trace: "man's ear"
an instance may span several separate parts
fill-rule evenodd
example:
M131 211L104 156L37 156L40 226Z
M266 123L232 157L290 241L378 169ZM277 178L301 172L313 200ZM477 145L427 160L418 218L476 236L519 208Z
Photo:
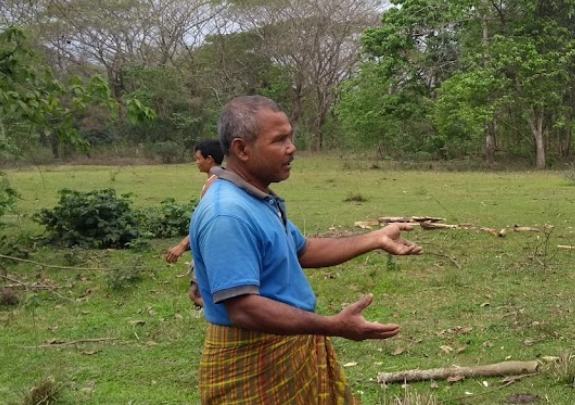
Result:
M234 138L231 143L230 148L231 154L235 156L242 161L245 161L249 160L251 149L250 144L245 141L244 139L240 138Z

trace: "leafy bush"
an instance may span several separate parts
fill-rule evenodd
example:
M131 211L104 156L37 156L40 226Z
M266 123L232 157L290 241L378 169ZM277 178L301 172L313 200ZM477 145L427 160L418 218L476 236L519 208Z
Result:
M197 204L197 200L192 200L188 203L183 205L177 204L173 198L168 198L161 202L161 209L154 211L147 215L145 227L146 231L153 237L158 238L170 238L180 236L184 236L188 234L190 218Z
M35 242L34 238L30 236L23 233L11 235L4 234L0 235L0 254L20 258L26 258L35 250L34 246Z
M4 215L10 211L14 205L18 196L17 192L10 186L10 184L4 174L0 172L0 217Z
M126 248L131 241L141 237L139 226L140 214L132 209L128 194L117 197L114 189L96 190L84 193L67 189L59 190L60 198L58 205L53 209L43 209L38 213L34 215L34 220L44 226L50 234L50 242L60 243L70 247L77 245L102 249L107 248Z
M114 189L96 190L88 192L82 192L65 189L59 191L60 201L54 209L43 209L32 217L35 221L45 226L49 234L48 242L59 244L69 247L78 246L88 248L129 248L139 250L144 250L148 247L146 238L169 238L187 235L190 217L198 201L192 200L186 204L177 204L173 198L162 200L160 209L143 211L133 210L128 194L117 197Z

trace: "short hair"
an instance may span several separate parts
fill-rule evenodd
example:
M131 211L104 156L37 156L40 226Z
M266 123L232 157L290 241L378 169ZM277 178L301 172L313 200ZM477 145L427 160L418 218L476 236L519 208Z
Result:
M263 96L253 95L255 96L245 96L234 98L225 105L217 125L217 130L222 148L225 155L229 155L232 141L236 138L240 138L249 143L255 142L259 129L259 125L256 119L257 113L262 110L269 110L273 112L284 112L281 108L275 101Z
M204 140L200 142L195 146L195 150L200 152L204 158L212 157L214 161L217 165L221 165L224 159L224 154L221 146L219 140L211 140L207 139L209 140Z

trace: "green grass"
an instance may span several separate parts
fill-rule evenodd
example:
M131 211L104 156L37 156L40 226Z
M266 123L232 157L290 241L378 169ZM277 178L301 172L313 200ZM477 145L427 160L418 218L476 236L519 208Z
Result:
M370 169L370 163L325 156L305 156L296 160L291 178L273 189L287 200L290 217L307 235L336 235L363 232L352 224L385 216L429 215L445 218L445 223L467 223L499 229L515 225L537 227L553 225L553 231L532 233L509 232L504 239L474 230L424 231L416 228L408 237L424 246L427 255L394 259L376 251L334 268L307 271L318 298L318 312L332 315L369 291L375 295L375 303L364 312L367 319L401 324L400 336L386 341L352 342L334 338L341 364L358 363L345 369L349 380L364 404L388 404L404 390L398 385L391 385L384 392L374 380L379 372L488 364L507 360L531 360L575 351L574 296L575 250L559 250L556 245L575 245L575 187L559 172L435 172ZM198 404L197 373L206 322L188 300L184 260L171 267L163 261L164 252L176 240L159 240L149 252L99 251L74 252L78 263L70 264L70 250L39 249L29 259L35 262L62 266L102 268L98 270L57 269L0 259L0 274L27 284L52 285L53 291L25 291L6 279L0 280L0 288L10 284L21 296L21 304L0 306L0 402L19 404L32 387L51 376L62 385L58 398L61 404ZM182 203L197 197L205 179L192 164L171 166L79 167L43 167L8 171L9 179L21 195L16 214L28 215L57 203L57 189L70 188L85 191L112 186L120 193L132 192L135 207L154 207L169 196ZM436 390L427 382L412 384L408 390L429 393L444 404L504 404L511 394L531 393L554 405L572 405L575 389L554 373L542 372L505 387L499 378L463 381L453 384L440 381ZM144 265L143 280L118 291L108 289L111 268L129 268ZM18 226L10 231L39 232L39 228L26 216L6 218ZM448 355L439 347L448 345L455 350ZM80 340L75 344L45 344ZM81 339L111 339L98 342Z

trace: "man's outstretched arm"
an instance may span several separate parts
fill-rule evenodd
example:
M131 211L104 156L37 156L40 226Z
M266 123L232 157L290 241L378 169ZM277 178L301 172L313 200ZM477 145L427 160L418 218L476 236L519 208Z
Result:
M381 229L365 234L350 237L336 238L307 238L307 249L299 259L301 266L305 268L317 268L338 265L358 256L371 251L380 249L395 255L410 255L422 253L422 248L416 244L407 240L402 237L401 232L413 230L411 226L406 224L391 224Z
M223 303L225 304L231 321L235 326L249 330L280 335L294 335L309 334L314 335L337 336L352 340L359 341L370 339L385 339L395 336L399 331L399 326L395 324L383 324L376 322L367 322L361 312L373 302L373 295L369 294L358 301L350 305L334 316L324 316L309 312L254 294L235 297L227 300Z

